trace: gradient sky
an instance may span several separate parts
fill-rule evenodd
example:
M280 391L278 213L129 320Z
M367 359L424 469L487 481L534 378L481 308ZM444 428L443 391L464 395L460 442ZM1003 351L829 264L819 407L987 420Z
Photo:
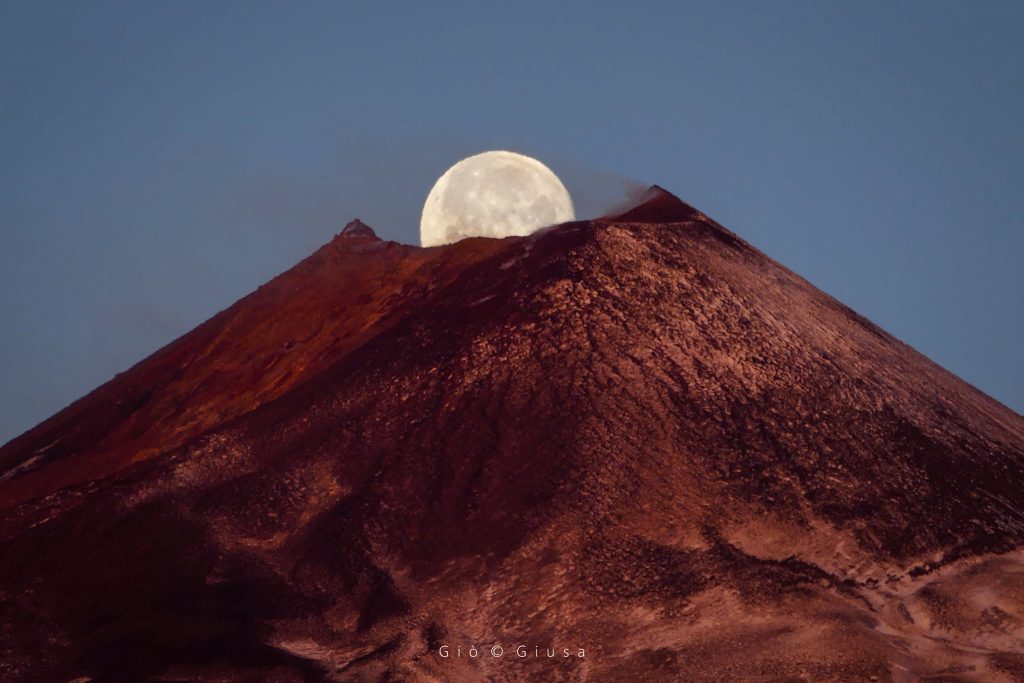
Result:
M966 2L591 2L567 3L6 2L0 11L0 443L20 433L287 268L359 215L385 238L416 243L421 205L434 180L457 159L486 149L514 149L541 159L563 178L584 217L622 201L626 187L657 183L676 193L823 289L1018 412L1024 410L1024 219L1024 3Z

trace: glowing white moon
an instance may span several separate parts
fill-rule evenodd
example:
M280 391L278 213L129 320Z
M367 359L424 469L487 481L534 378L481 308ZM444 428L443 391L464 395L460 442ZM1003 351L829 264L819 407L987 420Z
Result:
M422 212L420 228L422 245L426 247L447 244L472 236L497 237L528 235L541 227L574 220L574 209L569 193L555 174L542 163L530 157L507 151L490 151L463 159L446 171L434 185L428 196Z

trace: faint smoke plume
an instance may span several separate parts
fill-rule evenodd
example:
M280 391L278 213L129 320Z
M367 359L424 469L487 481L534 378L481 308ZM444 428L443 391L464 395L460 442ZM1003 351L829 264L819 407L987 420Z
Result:
M284 171L268 166L262 173L243 175L233 183L225 183L234 197L224 205L236 214L225 216L229 221L267 227L275 239L284 239L308 251L325 242L350 219L359 218L375 229L382 238L418 245L421 207L435 181L453 164L466 157L492 149L506 149L535 157L550 167L560 177L572 196L577 218L584 219L608 215L636 204L649 185L607 169L595 168L577 160L529 146L510 144L481 144L435 134L420 140L339 134L325 138L323 159L317 165Z
M574 161L569 161L551 165L553 169L560 176L570 193L574 202L577 218L588 219L620 213L639 202L649 185L609 170L591 168Z

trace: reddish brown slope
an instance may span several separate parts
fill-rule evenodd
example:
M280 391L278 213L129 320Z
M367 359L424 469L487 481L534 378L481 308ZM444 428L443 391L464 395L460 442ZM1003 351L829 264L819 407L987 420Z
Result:
M514 242L469 266L334 364L251 413L109 479L11 509L5 518L14 535L0 549L0 613L7 624L1 670L12 680L94 680L589 681L1015 681L1024 676L1024 420L957 379L667 193L656 191L638 211L607 220L566 224ZM440 658L439 645L520 645L586 649L586 658Z
M0 509L56 491L68 485L102 478L132 463L173 449L213 426L247 412L279 396L350 352L389 324L403 310L425 297L428 289L442 286L464 267L507 245L493 240L467 240L454 249L426 249L379 240L370 228L354 220L337 237L306 259L224 311L0 449Z

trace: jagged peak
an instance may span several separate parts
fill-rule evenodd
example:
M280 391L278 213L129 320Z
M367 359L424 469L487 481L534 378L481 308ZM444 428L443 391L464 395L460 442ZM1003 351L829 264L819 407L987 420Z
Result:
M362 222L360 219L356 218L348 223L339 234L339 237L364 237L379 240L379 238L371 227Z
M693 219L701 215L696 209L680 199L672 193L657 185L652 185L642 196L638 204L623 213L608 217L615 220L638 223L660 223L679 222Z

